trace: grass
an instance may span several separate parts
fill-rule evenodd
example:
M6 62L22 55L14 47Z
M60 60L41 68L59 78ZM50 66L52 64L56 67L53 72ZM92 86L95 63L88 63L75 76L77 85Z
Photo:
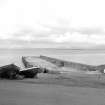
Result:
M86 77L74 76L66 74L61 75L49 74L39 74L38 79L32 79L16 80L10 81L12 80L1 80L0 83L0 105L105 105L105 83L97 79L95 80L91 77L92 78Z

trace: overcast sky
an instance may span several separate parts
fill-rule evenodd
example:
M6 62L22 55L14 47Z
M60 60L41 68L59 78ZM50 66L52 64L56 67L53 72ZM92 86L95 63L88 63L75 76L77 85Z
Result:
M0 47L12 47L10 48L19 47L68 47L89 47L97 45L105 45L105 4L104 0L0 0Z

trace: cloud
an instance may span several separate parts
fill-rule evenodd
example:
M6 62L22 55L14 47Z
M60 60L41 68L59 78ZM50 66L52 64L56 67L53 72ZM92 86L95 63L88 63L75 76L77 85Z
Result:
M63 34L53 34L51 35L50 40L54 41L52 42L61 43L68 43L68 44L72 42L75 43L83 43L98 44L105 44L105 35L101 35L93 34L90 35L86 34L82 34L78 32L70 33L71 32L67 32Z
M3 6L0 5L0 37L1 45L8 46L26 46L26 44L30 46L31 45L35 46L35 44L39 45L40 46L45 45L46 47L49 43L49 46L62 45L66 45L64 46L71 45L72 42L81 46L85 43L88 44L96 44L100 45L101 44L105 44L105 17L104 12L105 8L104 3L100 2L101 1L97 2L94 3L94 0L82 1L84 0L43 0L8 0L8 2L3 4ZM41 25L44 24L46 25ZM93 7L94 4L94 8Z
M63 21L62 18L59 22L58 20L58 25L56 22L56 26L48 26L52 29L50 34L49 35L49 40L54 42L57 43L68 43L68 44L72 42L73 43L81 43L85 44L83 43L91 44L95 44L95 45L97 44L102 45L100 44L105 44L105 32L104 28L100 27L93 27L95 28L91 27L75 28L69 25L71 24L68 22L67 23L68 20Z
M97 27L92 28L86 27L82 28L77 31L81 33L81 34L85 34L92 35L93 34L100 35L104 34L103 35L105 34L105 30L103 28Z
M12 33L10 37L2 38L0 40L0 45L1 45L0 47L15 48L25 48L29 47L32 48L36 47L34 48L45 47L52 47L50 48L56 47L60 47L69 48L73 47L77 48L82 47L92 47L94 45L105 45L105 35L91 34L92 35L85 34L78 32L72 32L72 33L69 31L64 33L60 32L62 33L55 33L57 32L52 33L52 31L50 32L48 31L44 33L40 32L42 33L35 32L34 30L22 30L14 34L13 35Z
M10 41L8 40L12 41L15 40L13 41L20 41L24 43L24 42L30 44L28 43L33 44L34 47L36 42L38 46L38 44L41 45L41 43L44 47L44 45L46 46L47 44L45 43L51 43L48 45L52 45L50 44L55 43L56 45L58 44L62 44L60 45L64 44L66 47L66 44L71 45L71 43L76 43L74 44L78 43L79 45L79 42L81 47L82 45L81 43L85 44L89 45L87 44L91 44L98 45L105 44L105 36L104 31L99 29L98 31L98 28L95 32L95 28L92 32L92 29L86 29L88 30L80 29L76 29L72 30L69 28L65 29L67 28L60 27L56 27L50 28L52 27L48 27L40 26L44 28L40 29L42 28L38 29L38 28L34 30L35 29L25 28L24 28L20 30L18 30L14 33L7 36L1 36L0 39L3 40ZM18 45L20 44L17 42L17 46Z

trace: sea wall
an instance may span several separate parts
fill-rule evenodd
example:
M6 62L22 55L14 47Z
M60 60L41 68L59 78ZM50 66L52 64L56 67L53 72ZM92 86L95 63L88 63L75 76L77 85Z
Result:
M96 71L97 70L97 66L88 65L74 62L66 61L58 59L45 56L42 56L41 54L40 58L52 63L60 67L64 67L62 66L67 67L69 67L74 68L79 70L88 71Z
M33 63L27 60L28 56L24 57L22 57L22 59L23 63L26 68L29 67L37 66L40 65L40 67L48 68L50 70L55 69L55 70L59 68L60 69L62 67L68 67L79 70L86 71L97 71L95 70L102 72L100 73L104 73L105 65L104 64L102 65L93 65L95 66L91 65L83 64L75 62L62 60L60 59L50 57L41 55L42 56L36 56L38 57L34 56L32 56L30 57L36 60L33 62ZM42 62L43 60L45 62ZM42 61L41 60L42 58Z

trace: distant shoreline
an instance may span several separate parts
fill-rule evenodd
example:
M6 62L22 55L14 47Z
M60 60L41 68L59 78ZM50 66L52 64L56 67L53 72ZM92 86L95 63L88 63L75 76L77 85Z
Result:
M96 51L99 50L105 50L105 49L93 49L95 48L91 49L92 48L88 49L81 49L83 48L79 49L77 49L73 48L75 49L67 48L0 48L0 50L23 50L34 49L32 50L37 49L45 49L49 50L47 49L52 50L82 50L80 51L84 50L83 51L88 50L92 51L91 50L95 51L94 50Z

